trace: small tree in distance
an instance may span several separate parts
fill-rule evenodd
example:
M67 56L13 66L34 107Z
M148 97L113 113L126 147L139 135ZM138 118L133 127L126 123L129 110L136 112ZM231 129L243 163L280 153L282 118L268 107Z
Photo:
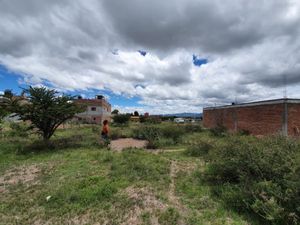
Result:
M127 124L129 122L130 118L130 114L118 114L120 115L115 115L113 118L114 123L119 124Z
M138 111L134 111L134 116L139 116L139 115Z
M28 96L29 102L25 104L20 104L18 101L14 103L14 112L24 121L31 121L31 129L37 129L42 136L44 141L48 141L52 136L57 128L63 123L69 119L73 118L75 114L83 111L83 108L79 107L79 106L72 102L73 97L65 95L62 96L58 96L58 92L54 90L48 89L44 87L31 87L30 85L29 89L25 89L25 91Z
M115 109L111 112L111 114L116 115L120 114L119 113L119 110Z
M13 96L12 90L8 89L7 88L4 92L4 95L3 96L9 99L11 99Z

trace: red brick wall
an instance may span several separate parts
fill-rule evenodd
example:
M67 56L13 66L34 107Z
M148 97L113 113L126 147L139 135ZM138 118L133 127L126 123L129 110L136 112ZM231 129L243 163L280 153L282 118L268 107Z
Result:
M288 134L292 136L295 136L300 137L300 105L298 104L288 104Z
M205 109L203 113L203 123L206 128L212 128L221 125L225 126L229 131L233 132L242 130L246 130L255 135L259 135L276 134L282 131L283 118L284 108L284 104L274 104L272 105L259 105L255 106L239 107L212 109Z

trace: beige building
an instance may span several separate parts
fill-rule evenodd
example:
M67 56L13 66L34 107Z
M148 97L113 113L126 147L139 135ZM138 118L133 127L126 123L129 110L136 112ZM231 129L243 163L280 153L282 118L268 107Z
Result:
M105 120L111 121L111 106L109 102L101 95L97 95L94 99L78 99L74 101L76 103L84 106L87 109L83 112L78 114L76 114L75 119L82 122L100 124Z

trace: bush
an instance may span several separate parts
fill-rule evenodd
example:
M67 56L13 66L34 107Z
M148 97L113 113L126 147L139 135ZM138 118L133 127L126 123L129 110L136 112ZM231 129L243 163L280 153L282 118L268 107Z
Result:
M97 126L93 125L91 129L92 129L92 132L96 134L100 134L101 132L101 128L102 130L101 126Z
M180 215L176 209L172 208L168 208L165 212L162 213L158 219L159 223L159 224L166 225L174 224L178 224L180 217Z
M188 133L198 132L202 132L202 127L200 125L196 124L188 124L184 126L184 130Z
M211 134L216 137L225 137L227 133L227 131L226 127L222 126L217 126L217 127L210 129Z
M133 138L148 140L148 148L156 148L168 145L172 145L177 143L181 140L180 139L185 132L181 127L173 125L163 126L165 127L160 127L148 125L143 125L133 130Z
M135 129L133 130L133 134L134 138L147 140L148 142L148 144L147 148L155 148L159 147L158 144L160 137L161 139L162 134L159 128L158 127L150 126L142 126L137 129Z
M263 220L272 224L300 224L300 159L299 143L280 137L275 137L262 140L255 140L238 137L231 137L225 146L210 152L212 160L205 174L206 179L216 187L215 192L227 204L239 210L249 211L255 214Z
M28 137L29 135L29 129L30 129L28 125L24 122L14 122L10 123L10 126L11 130L9 134L12 137Z
M138 117L140 118L140 123L145 123L146 122L146 118L147 117L143 116Z
M238 131L238 134L242 136L247 136L251 134L249 130L241 129L243 130Z
M119 124L126 124L128 123L130 119L130 115L126 114L117 114L119 115L114 115L113 119L114 123Z
M122 133L121 129L117 128L113 128L113 130L112 128L109 135L112 140L116 140L120 138L123 138L124 136Z
M213 147L213 145L207 142L198 142L200 143L190 145L185 152L187 154L185 155L196 157L206 157L209 153L210 151Z
M161 132L163 137L171 139L176 143L178 143L181 137L185 134L185 130L181 127L176 125L169 125L161 128Z
M71 137L66 137L57 139L53 139L46 142L43 140L37 140L33 142L31 142L25 145L23 143L17 150L17 154L26 154L34 152L50 151L61 150L71 148L79 148L83 146L83 143L82 145L84 139L82 135L75 135ZM96 143L92 143L90 144L94 144Z
M161 122L161 118L159 117L144 117L144 119L142 119L143 122L149 124L160 124Z

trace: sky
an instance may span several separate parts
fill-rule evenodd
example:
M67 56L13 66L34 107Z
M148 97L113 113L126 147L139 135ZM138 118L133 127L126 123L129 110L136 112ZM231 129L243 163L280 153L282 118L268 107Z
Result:
M123 112L132 112L136 110L153 114L189 112L200 112L207 106L281 98L286 94L291 98L300 98L300 2L296 0L185 0L83 0L0 0L0 91L11 89L17 93L29 85L50 87L69 94L79 94L90 99L97 94L104 94L114 107Z

